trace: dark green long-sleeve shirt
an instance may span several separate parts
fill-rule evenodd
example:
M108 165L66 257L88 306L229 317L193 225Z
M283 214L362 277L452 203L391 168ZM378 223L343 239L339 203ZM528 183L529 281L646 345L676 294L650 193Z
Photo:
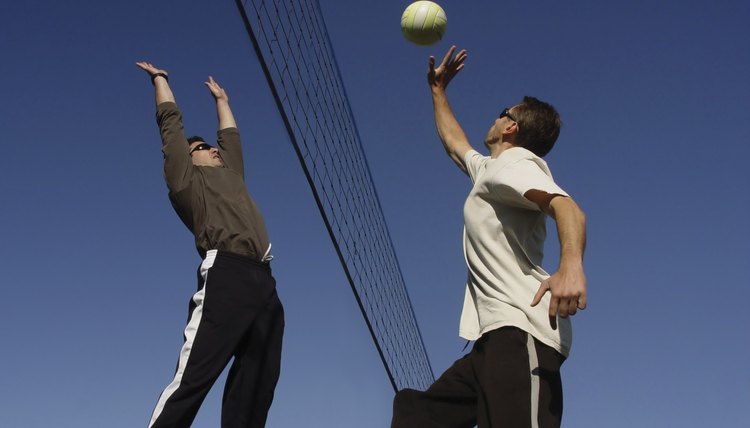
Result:
M173 207L182 221L195 236L196 249L203 258L207 251L213 249L228 251L261 260L269 249L269 240L262 215L247 191L244 180L244 165L238 128L228 128L218 131L218 148L225 167L194 166L192 162L183 128L181 112L174 102L165 102L157 106L157 119L163 144L162 149L164 156L164 175L169 191L169 197Z

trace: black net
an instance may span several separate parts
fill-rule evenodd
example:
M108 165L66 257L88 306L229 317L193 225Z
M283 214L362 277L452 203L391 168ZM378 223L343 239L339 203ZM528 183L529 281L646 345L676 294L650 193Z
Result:
M286 127L345 272L394 389L411 388L424 389L432 383L434 378L388 231L326 28L317 0L236 0L239 9Z

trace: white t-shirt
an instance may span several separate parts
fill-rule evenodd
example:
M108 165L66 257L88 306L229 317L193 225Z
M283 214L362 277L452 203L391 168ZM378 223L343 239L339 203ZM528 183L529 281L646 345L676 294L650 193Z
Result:
M468 278L459 331L461 337L474 341L488 331L507 326L514 326L527 332L537 339L567 356L572 342L571 322L568 318L558 318L557 330L551 329L548 313L550 298L549 291L536 307L529 306L542 281L550 276L541 268L546 234L546 216L537 205L523 196L528 190L535 189L549 193L568 196L554 181L545 161L524 148L514 147L504 151L494 160L471 149L465 156L466 169L474 184L464 204L464 252L468 270Z

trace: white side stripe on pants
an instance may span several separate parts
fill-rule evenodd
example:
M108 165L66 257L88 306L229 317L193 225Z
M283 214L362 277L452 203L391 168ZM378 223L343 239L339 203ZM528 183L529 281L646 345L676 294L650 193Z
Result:
M198 328L202 318L203 305L205 298L208 271L212 266L216 256L216 250L212 250L207 253L206 257L201 265L201 274L203 281L203 286L199 291L194 294L192 299L196 306L192 312L188 323L184 331L185 341L181 349L176 372L172 382L165 388L160 397L155 408L148 426L151 427L162 412L166 402L179 387L182 379L183 374L189 358Z
M529 357L530 376L531 386L531 428L538 428L539 408L540 381L539 376L539 365L533 336L527 333L527 346Z

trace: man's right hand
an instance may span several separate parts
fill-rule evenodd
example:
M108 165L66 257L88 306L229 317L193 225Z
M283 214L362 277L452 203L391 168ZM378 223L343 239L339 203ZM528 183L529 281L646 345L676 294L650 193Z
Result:
M174 96L168 83L167 71L156 67L152 63L140 61L142 62L136 62L136 65L147 73L148 73L155 88L156 105L166 102L175 102Z
M156 67L152 64L148 62L136 62L136 65L148 73L150 77L152 77L157 74L161 74L168 75L168 73L166 70L160 69Z
M455 44L449 48L439 67L435 68L435 58L430 55L428 63L429 67L428 72L428 82L431 87L445 90L452 79L464 66L464 62L467 57L467 51L464 49L454 56L456 48Z

